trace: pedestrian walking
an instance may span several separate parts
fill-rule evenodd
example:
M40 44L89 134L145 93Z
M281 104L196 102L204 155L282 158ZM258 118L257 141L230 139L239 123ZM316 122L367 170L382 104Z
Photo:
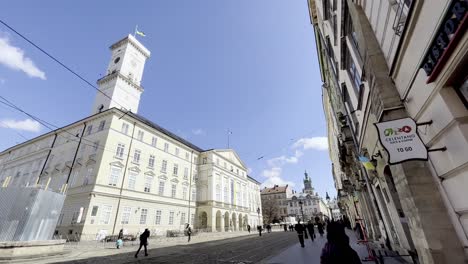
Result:
M116 248L118 249L123 246L123 230L122 228L119 232L118 237L116 243Z
M251 228L251 226L249 225L247 225L247 229L249 234L250 234Z
M140 244L139 248L136 253L135 256L135 258L137 258L140 251L143 246L144 246L145 254L145 256L149 256L148 255L147 251L148 239L150 235L150 231L148 229L144 229L146 230L140 235Z
M340 263L355 264L362 264L360 259L357 253L353 250L349 244L349 238L344 231L344 227L340 225L335 222L330 222L327 228L327 241L322 250L320 259L322 264L336 264Z
M314 241L315 235L314 229L314 225L311 220L309 220L306 227L308 232L309 232L310 237L312 241Z
M294 228L296 231L298 235L299 241L301 245L302 248L304 248L304 235L305 229L303 225L302 226L300 219L297 224L296 224Z
M269 224L265 227L267 228L267 232L270 233L271 233L271 225Z
M186 226L185 231L188 237L188 241L186 242L190 242L191 238L192 230L189 224L187 222Z
M257 229L259 233L259 236L262 236L262 227L263 226L259 225L258 224Z
M324 231L324 224L320 221L318 221L317 224L317 228L319 233L321 237L323 237Z
M287 225L285 224L282 226L284 227L284 231L287 232Z

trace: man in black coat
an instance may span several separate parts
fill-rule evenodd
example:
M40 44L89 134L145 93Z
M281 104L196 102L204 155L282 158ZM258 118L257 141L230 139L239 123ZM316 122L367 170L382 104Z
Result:
M143 246L144 246L145 254L145 256L149 256L148 255L147 251L148 239L150 235L150 231L148 229L144 229L146 230L140 235L140 246L135 255L135 258L137 258L140 251Z
M296 231L298 235L299 241L301 245L302 248L304 248L304 235L305 229L303 225L302 226L300 219L297 224L296 224L294 228Z
M314 223L313 225L312 221L309 220L306 227L309 233L311 240L314 241L315 236L314 227Z

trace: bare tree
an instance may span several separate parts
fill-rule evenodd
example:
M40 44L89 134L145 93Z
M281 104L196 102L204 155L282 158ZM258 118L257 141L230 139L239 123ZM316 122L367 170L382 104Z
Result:
M262 200L262 211L263 219L265 224L271 223L275 220L279 220L279 209L277 201L274 199L264 199L266 200Z

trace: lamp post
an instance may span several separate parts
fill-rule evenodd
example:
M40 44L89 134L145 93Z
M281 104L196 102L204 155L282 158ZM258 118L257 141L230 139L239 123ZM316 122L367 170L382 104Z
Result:
M304 223L305 218L304 217L303 206L303 202L301 201L299 201L299 204L301 208L302 219ZM304 235L305 239L308 239L307 231L304 231L305 237ZM306 225L304 224L303 224L304 226Z
M330 205L330 198L328 194L328 192L326 192L327 207L329 208L330 214L330 220L333 220L333 214L332 209Z

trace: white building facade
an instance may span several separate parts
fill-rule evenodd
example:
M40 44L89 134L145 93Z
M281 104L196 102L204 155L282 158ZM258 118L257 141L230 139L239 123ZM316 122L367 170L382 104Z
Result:
M140 84L145 62L151 53L131 35L111 46L112 56L106 76L98 81L100 91L96 97L91 116L8 149L0 153L0 186L7 188L11 186L37 187L63 193L67 195L57 226L56 234L65 235L78 234L83 239L94 239L97 234L117 234L121 228L126 233L138 233L148 227L154 235L165 235L168 230L181 230L187 222L196 228L211 231L245 230L248 223L253 227L262 219L261 211L259 183L247 174L247 169L234 150L204 150L137 114L140 96L143 90ZM214 218L219 213L224 217Z

